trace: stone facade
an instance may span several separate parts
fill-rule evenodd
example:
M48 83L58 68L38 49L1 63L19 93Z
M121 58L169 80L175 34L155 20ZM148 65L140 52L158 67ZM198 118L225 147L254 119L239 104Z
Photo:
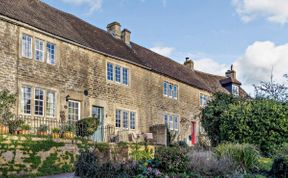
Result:
M177 140L186 140L191 134L191 121L197 122L196 133L199 134L199 121L197 117L200 112L200 94L211 95L209 93L160 74L151 71L133 64L98 53L81 47L61 39L55 36L43 33L37 30L1 19L0 25L0 89L7 89L18 95L15 113L19 116L23 114L20 107L21 99L21 87L27 85L33 87L38 87L47 90L55 91L57 104L56 111L57 115L55 119L60 120L60 112L67 119L68 115L67 102L67 98L81 102L81 118L89 117L92 113L92 106L98 106L104 108L104 126L110 125L115 127L115 113L116 109L121 109L136 112L136 129L127 131L137 133L148 133L151 126L159 124L164 124L164 114L168 113L180 115L180 123L179 133ZM22 57L21 52L22 34L28 34L34 39L38 38L42 40L56 44L56 64L52 65L32 59ZM120 65L129 69L129 86L124 86L107 80L106 71L107 62ZM178 99L176 100L163 96L163 85L164 81L170 82L178 86ZM84 90L88 90L88 96L84 95ZM115 135L122 130L116 128ZM34 108L33 102L31 107ZM104 140L108 141L109 137ZM31 117L35 116L32 113Z

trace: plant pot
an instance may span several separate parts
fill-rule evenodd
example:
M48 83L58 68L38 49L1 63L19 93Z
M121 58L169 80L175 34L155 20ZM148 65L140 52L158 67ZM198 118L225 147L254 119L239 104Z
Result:
M29 130L21 130L17 132L20 134L23 135L28 135L29 134Z
M63 137L63 138L68 139L74 139L75 136L73 132L64 132Z
M43 132L45 131L41 131L36 133L39 135L44 136L48 135L47 131Z
M57 139L55 138L60 138L60 134L58 133L52 133L51 137L52 135L52 138Z
M0 134L8 134L9 132L9 128L6 126L1 125L0 128Z

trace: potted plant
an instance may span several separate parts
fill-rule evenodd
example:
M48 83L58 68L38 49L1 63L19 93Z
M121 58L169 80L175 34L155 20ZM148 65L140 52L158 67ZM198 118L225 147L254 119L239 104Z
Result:
M46 125L40 125L37 129L37 134L40 135L47 135L48 133L47 134L48 128L48 126Z
M60 132L61 132L59 128L53 128L52 131L52 138L60 138Z
M74 131L75 133L75 127L71 124L67 124L62 127L63 138L68 139L73 139L75 136Z
M0 123L0 134L8 134L9 132L9 127L4 125L5 124Z
M30 125L26 124L23 125L19 127L22 129L19 131L19 134L25 134L25 135L29 134L29 132L31 129Z

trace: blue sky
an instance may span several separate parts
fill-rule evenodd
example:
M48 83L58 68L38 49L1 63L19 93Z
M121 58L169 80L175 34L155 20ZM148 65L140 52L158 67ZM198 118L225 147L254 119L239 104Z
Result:
M69 0L42 0L45 2L57 8L70 13L100 28L105 29L107 24L114 21L120 22L123 28L128 28L132 33L132 41L151 49L163 55L170 57L178 62L183 63L184 59L188 56L195 60L195 67L197 69L216 74L223 74L229 68L230 64L234 64L238 72L238 77L242 82L244 87L252 93L251 85L262 80L268 80L273 69L274 79L283 82L283 74L288 72L288 0L282 0L177 0Z

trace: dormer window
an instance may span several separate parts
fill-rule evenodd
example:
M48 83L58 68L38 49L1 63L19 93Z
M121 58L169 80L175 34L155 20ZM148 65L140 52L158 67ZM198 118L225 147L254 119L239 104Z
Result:
M235 85L232 85L232 94L235 96L239 96L239 86Z

